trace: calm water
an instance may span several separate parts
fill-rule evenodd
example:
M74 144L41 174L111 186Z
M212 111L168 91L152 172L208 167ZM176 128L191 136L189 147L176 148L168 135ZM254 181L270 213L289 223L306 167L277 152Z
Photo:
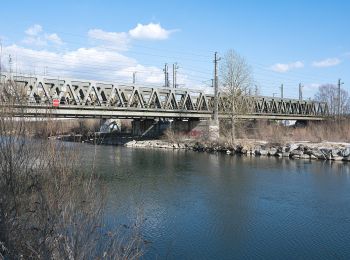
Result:
M86 160L91 160L96 151L96 167L103 175L108 184L107 225L111 226L134 223L136 214L143 217L142 232L148 242L145 259L253 259L350 259L350 164L305 161L270 158L255 158L177 151L135 149L116 147L83 145Z

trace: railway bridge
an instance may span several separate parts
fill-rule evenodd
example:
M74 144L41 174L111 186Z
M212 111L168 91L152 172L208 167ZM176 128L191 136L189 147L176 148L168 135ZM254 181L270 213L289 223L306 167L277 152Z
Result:
M66 78L58 78L47 76L13 75L3 72L0 76L1 88L0 107L10 107L16 116L35 117L78 118L99 118L103 119L114 118L128 118L136 120L165 120L188 121L210 120L213 116L214 104L214 95L206 93L202 90L179 88L149 87L136 84L122 84L106 82ZM236 118L245 119L303 120L322 120L328 116L328 108L326 103L315 101L259 96L243 96L237 101L244 109L244 113L235 115ZM231 118L232 103L226 94L218 93L219 119Z

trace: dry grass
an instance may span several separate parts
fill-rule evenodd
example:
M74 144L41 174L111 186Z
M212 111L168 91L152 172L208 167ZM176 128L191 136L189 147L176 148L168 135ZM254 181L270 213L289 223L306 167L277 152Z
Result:
M289 141L301 141L320 142L324 141L345 142L350 142L350 121L346 119L340 121L336 120L332 120L321 122L310 122L305 126L290 126L288 127L276 124L277 123L259 122L251 126L241 127L237 134L238 138L254 139L267 141L270 142L281 143Z
M81 158L82 152L73 145L49 141L45 138L38 139L33 138L33 133L39 133L43 135L51 135L60 128L59 124L63 122L55 121L28 122L23 118L15 118L11 109L11 104L17 104L21 101L21 97L0 93L0 102L6 98L6 106L0 106L0 259L132 259L139 258L142 253L142 245L139 233L139 225L135 225L128 236L122 235L116 229L106 230L103 222L106 188L98 173L94 171L94 165L88 170L83 166ZM93 122L89 127L95 127Z
M98 132L100 128L100 119L69 119L59 120L47 118L36 119L35 121L24 120L17 118L14 123L25 122L25 128L28 134L33 136L40 137L47 137L65 134L77 134L88 135L95 132ZM3 124L8 124L5 120Z
M235 138L232 138L231 131L231 126L229 121L224 121L220 122L220 138L216 143L232 146L242 142L250 142L250 140L255 140L266 141L270 143L284 143L292 141L301 141L320 142L324 141L337 142L350 142L350 119L343 119L341 120L331 120L320 122L310 122L305 126L285 126L281 125L276 122L262 121L253 122L253 121L238 121L235 128ZM204 137L190 137L189 135L176 133L171 130L167 130L163 138L168 141L176 143L187 142L195 142L208 143L211 141Z
M184 134L186 133L179 133L171 129L167 129L164 133L162 137L162 139L167 141L171 143L183 143L189 140L189 139L194 140L199 140L198 138L190 137L191 136Z

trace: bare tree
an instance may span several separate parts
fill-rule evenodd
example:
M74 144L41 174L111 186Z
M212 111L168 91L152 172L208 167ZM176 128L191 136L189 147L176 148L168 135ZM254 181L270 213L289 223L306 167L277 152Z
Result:
M224 56L222 61L220 64L220 80L222 87L221 93L223 93L226 97L221 97L222 101L228 103L229 112L231 119L231 134L232 142L235 138L235 128L237 116L241 114L247 113L248 109L248 102L245 102L250 90L253 81L251 69L245 59L233 50L229 50Z
M327 102L329 109L329 113L332 115L336 115L338 112L339 101L338 100L338 87L335 85L330 84L326 84L320 86L314 98L318 101ZM341 89L340 92L340 108L339 110L341 115L349 114L350 112L350 102L349 93L345 89Z

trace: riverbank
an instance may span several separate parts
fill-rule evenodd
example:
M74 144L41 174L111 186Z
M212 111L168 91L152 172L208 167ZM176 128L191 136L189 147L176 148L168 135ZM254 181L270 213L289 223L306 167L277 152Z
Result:
M237 154L251 156L269 156L295 159L318 160L326 160L350 162L350 143L346 142L326 142L295 141L275 142L271 142L245 138L237 139L233 145L223 142L209 142L201 139L185 138L181 138L175 141L171 141L168 139L144 140L134 139L131 135L117 136L110 134L105 134L95 133L88 136L78 135L64 135L52 137L54 139L63 141L91 143L92 144L118 145L135 148L175 149L190 150L198 152L221 153L231 155Z
M205 142L200 142L189 139L182 142L172 142L164 140L144 140L140 141L134 140L126 143L125 146L135 148L146 148L169 149L184 149L198 152L221 153L232 155L236 154L254 156L271 156L295 159L318 160L326 160L350 162L350 143L334 142L325 142L313 143L305 141L297 142L287 142L283 144L275 143L270 143L263 141L241 139L243 140L237 140L234 145Z

